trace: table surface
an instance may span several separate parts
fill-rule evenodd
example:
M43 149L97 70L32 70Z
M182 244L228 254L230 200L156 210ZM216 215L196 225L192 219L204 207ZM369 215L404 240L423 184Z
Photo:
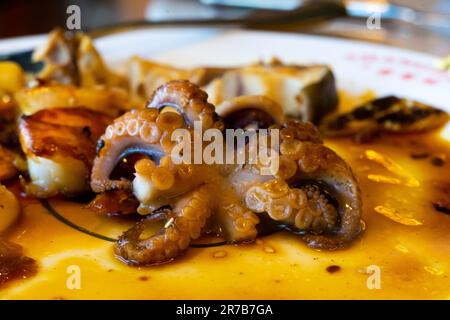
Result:
M101 0L96 1L78 0L52 0L30 1L17 0L11 1L6 0L0 3L0 38L4 38L49 32L56 25L64 26L67 16L66 9L71 4L77 4L81 9L82 28L92 29L102 25L120 24L127 21L147 19L167 19L205 17L221 17L231 14L240 14L239 8L213 7L202 5L196 0L113 0L109 1ZM312 21L291 21L287 23L257 25L259 29L334 36L375 42L428 53L443 57L450 55L450 35L403 22L385 20L381 20L381 28L370 30L366 24L366 19L339 17L340 18ZM398 2L403 2L422 10L435 10L450 9L450 0L442 0L421 1L415 0L394 0Z

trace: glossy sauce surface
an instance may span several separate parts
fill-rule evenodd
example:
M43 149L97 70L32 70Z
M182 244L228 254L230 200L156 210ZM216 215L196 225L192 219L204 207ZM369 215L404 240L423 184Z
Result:
M52 299L113 299L117 298L144 299L170 299L181 298L196 299L223 298L312 299L317 298L422 299L450 298L450 216L441 207L450 206L450 143L441 138L441 132L419 135L386 135L371 143L357 144L348 138L325 140L327 144L350 163L360 183L363 195L365 232L349 249L331 252L311 250L295 235L281 232L260 238L253 244L224 246L207 248L192 248L181 258L171 263L147 268L129 267L114 258L112 251L113 243L84 234L58 221L37 200L23 199L23 217L6 238L23 246L27 255L39 262L39 273L31 279L12 282L0 290L0 298L12 299L25 298ZM67 219L92 231L114 238L131 225L131 221L95 215L81 204L54 198L50 203ZM80 272L80 289L73 289L73 269ZM380 277L374 281L373 270L379 270ZM348 103L348 97L343 98L344 103Z

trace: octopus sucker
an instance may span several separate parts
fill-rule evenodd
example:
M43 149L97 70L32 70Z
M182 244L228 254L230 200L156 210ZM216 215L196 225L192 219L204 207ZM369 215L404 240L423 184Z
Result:
M120 160L128 155L139 153L143 154L158 165L158 169L150 176L136 175L135 185L144 185L140 182L155 180L162 180L154 177L161 176L163 165L159 165L160 159L165 156L167 160L167 171L174 168L170 163L170 153L175 143L171 138L173 131L180 128L192 129L191 125L195 120L202 121L203 128L209 128L213 126L220 128L220 121L216 121L217 116L214 111L214 107L207 103L207 94L194 85L186 81L172 81L157 89L147 108L140 110L133 110L116 119L106 130L104 135L100 139L97 150L97 156L93 166L91 180L91 187L94 192L102 192L117 189L131 190L133 182L125 179L111 180L110 175ZM174 105L181 112L165 112L160 108ZM140 193L135 187L135 193Z
M116 256L132 265L148 265L170 261L185 251L191 241L198 238L204 233L216 233L226 239L227 243L241 243L257 239L260 221L268 220L300 235L311 247L318 248L335 249L346 246L360 233L361 201L358 185L349 166L332 150L324 146L318 130L312 123L298 121L285 121L278 112L282 109L273 101L259 97L237 98L218 109L224 115L254 109L272 112L270 121L258 123L260 117L249 117L247 122L234 123L233 128L239 129L250 124L252 128L278 129L280 138L279 171L271 175L261 174L261 163L228 164L174 164L171 153L174 144L167 139L175 129L182 128L192 131L194 121L201 120L204 128L221 128L223 118L215 113L214 107L207 102L207 94L198 87L186 81L172 81L158 88L145 109L131 111L118 118L107 127L99 142L91 176L91 187L96 193L115 192L131 195L139 202L137 213L148 216L122 235L116 246ZM122 159L140 153L140 158L134 164L133 179L113 178L112 171ZM166 220L165 227L155 234L141 239L142 234L158 220ZM104 209L104 197L99 196L98 203ZM244 146L245 150L252 148L250 143Z
M299 166L298 175L291 179L290 184L293 185L302 181L310 181L317 182L318 186L323 186L324 190L328 191L337 202L338 206L337 210L339 214L333 221L340 222L333 231L328 228L321 235L313 234L306 235L304 238L311 247L318 248L335 249L346 246L360 234L361 230L362 200L358 183L351 169L346 162L333 151L322 144L306 144L305 153L298 161ZM327 213L326 208L322 213ZM312 231L317 234L317 229Z
M305 234L303 237L311 247L317 248L336 249L347 245L361 233L360 221L362 212L362 205L359 187L350 167L335 152L323 145L316 128L306 123L292 121L282 126L280 149L281 154L279 171L273 179L256 183L245 192L245 199L247 207L253 211L261 213L266 213L274 220L288 225L288 227ZM329 195L337 201L329 201L325 194ZM283 164L283 155L288 160Z
M118 118L110 125L106 129L105 133L100 138L97 148L97 156L93 165L91 179L91 187L94 192L101 192L118 189L131 190L131 181L123 180L111 180L110 176L119 161L130 154L139 153L145 154L157 162L164 152L158 143L161 136L161 129L156 124L157 112L154 110L144 109L139 111L134 110Z
M171 107L184 116L185 121L187 125L192 127L195 121L201 121L203 129L211 128L214 124L217 118L214 106L207 102L208 95L196 85L193 84L185 80L174 80L157 88L146 106L149 108L155 108L159 110L162 110L167 107Z
M306 184L297 186L294 190L299 194L303 201L302 209L297 211L292 217L293 221L285 225L285 228L297 234L304 235L308 232L318 233L316 234L335 232L340 219L338 212L338 203L324 188L316 183L310 183L305 182Z
M139 222L132 228L124 233L118 240L115 250L116 255L121 259L130 264L135 265L149 265L167 262L182 254L188 247L191 241L200 237L201 232L213 210L212 193L213 187L204 185L173 201L173 209L166 209L162 211L153 213ZM142 239L141 236L147 227L154 222L163 219L167 221L164 226L155 234L147 238Z
M257 235L257 230L256 226L260 221L259 217L254 213L246 208L243 209L242 206L236 205L232 205L236 207L228 207L221 211L220 210L216 213L220 220L219 220L223 230L222 231L223 235L228 243L235 243L250 242L256 239Z

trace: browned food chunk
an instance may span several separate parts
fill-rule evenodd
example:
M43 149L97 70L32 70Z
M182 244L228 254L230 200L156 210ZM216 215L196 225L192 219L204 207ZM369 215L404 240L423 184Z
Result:
M374 137L383 132L406 133L422 132L432 130L443 126L449 119L449 115L444 111L425 104L420 102L393 96L389 96L373 100L363 105L356 107L352 111L331 116L322 123L321 128L325 135L330 136L353 136L356 141L364 142Z
M124 215L136 213L139 203L134 196L130 192L123 190L116 190L114 191L110 191L97 195L95 199L89 203L88 208L92 210L97 213L105 215L113 215L115 214Z
M22 249L19 245L0 239L0 288L8 282L15 279L23 279L28 278L32 276L36 273L37 269L36 261L34 259L27 257L23 255Z
M19 125L21 147L27 157L29 172L32 182L28 191L37 196L45 197L60 193L68 195L73 195L88 190L88 179L91 167L95 154L97 140L110 122L111 118L103 114L82 108L54 108L40 111L30 116L23 116Z

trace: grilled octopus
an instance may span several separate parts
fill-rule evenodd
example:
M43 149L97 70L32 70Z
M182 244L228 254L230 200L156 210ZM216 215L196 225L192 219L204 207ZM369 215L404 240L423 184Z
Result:
M254 241L258 234L257 224L264 218L268 218L279 226L298 234L313 248L336 249L346 246L361 233L361 199L358 184L350 168L343 159L324 145L316 128L311 123L296 121L286 121L279 116L267 113L267 106L276 102L258 98L247 99L243 105L253 111L243 113L245 127L278 129L280 134L279 161L279 170L271 174L261 174L260 162L228 165L202 163L196 164L179 163L171 156L175 143L171 138L176 129L183 128L191 132L195 131L194 121L200 121L202 129L216 128L222 135L227 126L237 127L225 116L233 113L226 112L223 119L216 113L214 106L208 103L207 94L197 86L187 81L170 81L156 90L145 109L129 111L109 125L99 141L91 176L91 188L95 193L116 192L128 192L136 197L140 204L137 212L146 216L120 237L115 247L115 253L121 260L134 265L150 265L170 261L184 252L192 241L206 232L219 232L231 243ZM140 155L134 166L134 178L115 175L115 168L125 159L130 159L132 155ZM158 220L164 220L165 224L156 234L143 236L148 227ZM242 147L248 151L248 144Z

